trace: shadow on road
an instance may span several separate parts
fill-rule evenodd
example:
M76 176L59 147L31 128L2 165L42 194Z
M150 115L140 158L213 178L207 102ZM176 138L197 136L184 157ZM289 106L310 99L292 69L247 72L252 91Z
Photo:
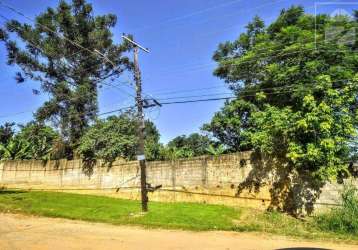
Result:
M295 248L288 248L274 249L277 250L333 250L331 249L322 248L318 248L302 247L295 247L297 248L293 247Z

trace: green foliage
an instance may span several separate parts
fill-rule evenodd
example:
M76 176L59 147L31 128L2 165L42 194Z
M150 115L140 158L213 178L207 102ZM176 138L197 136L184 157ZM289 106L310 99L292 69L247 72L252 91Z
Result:
M25 141L18 137L14 137L10 139L6 145L0 144L1 159L4 160L14 160L31 159L31 155L30 150L31 145L29 142Z
M72 148L76 148L79 139L83 134L88 125L95 120L97 112L97 88L100 82L108 78L113 80L121 74L130 64L128 58L122 55L130 47L126 44L122 45L115 45L112 38L114 34L109 30L115 26L117 19L115 15L111 14L99 16L94 15L92 5L83 0L72 0L72 2L60 1L56 8L50 8L36 17L34 26L14 20L7 22L6 29L1 31L1 39L5 42L8 53L8 64L20 66L22 72L15 74L19 83L29 79L40 82L43 92L49 93L50 99L36 112L36 120L41 121L50 121L61 130L64 139L70 143ZM100 56L90 52L99 51L112 61L115 65L110 64ZM22 43L18 45L14 37L21 39ZM73 44L70 40L75 41L79 46ZM81 49L80 46L88 49ZM56 35L51 31L56 31Z
M316 217L316 223L321 229L331 231L336 233L345 234L351 234L358 235L358 191L356 187L352 186L346 186L341 196L342 202L342 207L332 209L329 213L320 215Z
M163 147L163 145L159 143L160 139L160 134L154 123L149 121L145 121L145 153L146 159L150 161L155 160L161 160L162 158L161 152Z
M212 145L208 145L210 146L206 149L208 153L214 156L218 156L222 155L225 151L225 147L221 144L220 145L216 147L211 144Z
M213 137L217 138L219 142L227 147L228 151L235 152L243 150L247 150L251 148L251 146L246 144L247 140L246 135L242 132L251 126L248 116L254 111L256 107L251 103L239 100L236 100L232 102L227 104L221 111L216 113L209 124L205 124L202 129L208 131L212 133Z
M55 153L54 148L55 143L57 143L60 138L59 134L50 127L41 124L35 123L30 123L25 126L22 126L20 132L16 136L17 140L20 140L29 144L30 144L28 151L31 159L50 160Z
M167 147L163 147L161 151L161 155L162 159L167 160L174 160L186 158L190 158L194 157L194 153L193 152L190 148L186 147L179 148L175 147L171 147L165 146Z
M106 162L113 162L116 158L131 159L131 160L135 159L136 151L138 143L137 141L138 137L138 124L135 118L128 114L123 114L117 117L113 115L105 120L97 120L95 124L89 128L81 139L79 144L78 153L86 160L102 159ZM145 132L146 136L146 151L150 160L156 157L159 153L159 133L152 122L146 122L146 128Z
M358 48L358 42L343 44L338 42L339 36L335 39L325 41L325 31L338 25L346 28L357 27L357 22L344 17L314 16L305 14L301 7L293 7L287 10L283 10L277 20L265 28L257 16L247 29L236 41L220 45L213 58L219 63L214 74L226 81L237 96L237 100L226 103L224 108L214 116L211 123L204 125L203 129L209 132L231 151L253 149L261 156L257 157L256 168L252 171L247 180L240 185L239 192L245 189L259 191L260 187L269 183L270 175L274 175L271 192L271 208L288 212L296 216L312 212L314 202L319 196L321 188L327 181L331 181L349 171L347 162L354 153L354 141L357 135L358 123L358 77L357 73L358 59L353 50ZM316 20L318 29L314 29Z
M167 144L167 148L164 152L164 158L169 159L188 158L196 156L200 156L206 154L206 150L209 146L211 142L209 138L206 136L201 135L197 133L193 133L188 136L184 135L176 137Z
M59 134L50 127L36 123L32 122L24 126L20 126L20 130L17 134L12 130L12 126L7 126L8 122L4 126L4 131L7 131L7 138L4 143L0 143L0 151L1 159L5 160L8 159L15 160L25 159L29 159L48 160L54 156L54 144L60 139Z

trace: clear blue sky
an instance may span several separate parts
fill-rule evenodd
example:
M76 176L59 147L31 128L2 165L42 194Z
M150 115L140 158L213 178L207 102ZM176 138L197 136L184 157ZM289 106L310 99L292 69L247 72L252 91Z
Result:
M245 25L257 14L268 23L272 22L282 8L287 8L294 4L303 5L310 14L315 12L314 0L253 0L249 1L241 0L158 0L147 1L139 0L123 1L115 0L91 0L94 6L95 14L113 13L118 16L118 22L114 31L116 43L121 41L120 35L124 32L133 34L138 42L151 49L151 54L140 53L140 62L143 78L144 92L158 98L170 98L180 96L208 95L228 92L222 81L214 77L212 73L215 66L211 58L213 53L220 42L237 38L240 33L244 31ZM0 109L0 123L7 121L13 121L19 123L24 123L32 119L32 114L47 98L46 94L36 96L32 94L32 88L38 88L38 84L29 81L21 85L16 84L14 77L15 68L6 65L6 52L4 46L0 45L1 88ZM153 120L159 129L162 136L162 142L166 142L176 136L199 131L202 124L209 121L215 112L219 110L223 101L165 106L160 109L147 113L147 117ZM103 112L130 105L134 102L127 92L133 93L132 87L119 84L120 88L105 88L100 91L100 111ZM14 6L29 16L33 17L44 10L48 6L57 6L57 0L39 0L33 1L17 0L5 1ZM353 6L319 6L318 11L328 13L337 8L353 9ZM29 21L1 7L0 13L10 18L14 18L27 22ZM202 88L211 88L205 90L186 92L179 91ZM124 80L132 76L122 76Z

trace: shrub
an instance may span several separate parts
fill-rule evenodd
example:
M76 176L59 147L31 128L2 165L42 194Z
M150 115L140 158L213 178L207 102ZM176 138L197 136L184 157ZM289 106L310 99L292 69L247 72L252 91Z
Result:
M342 206L338 208L332 209L329 213L321 215L316 217L316 222L319 228L337 233L346 233L358 235L358 191L356 187L350 185L346 186L341 196L342 202Z

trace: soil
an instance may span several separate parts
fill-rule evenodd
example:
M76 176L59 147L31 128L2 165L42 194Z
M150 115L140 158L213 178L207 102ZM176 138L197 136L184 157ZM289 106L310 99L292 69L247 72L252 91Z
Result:
M92 250L92 249L109 250L113 249L120 250L154 250L169 249L180 250L201 249L210 250L214 249L231 250L297 250L322 249L349 250L358 250L358 245L348 245L325 242L314 242L295 240L283 237L246 233L224 232L195 232L175 230L166 230L148 229L136 227L119 226L97 223L91 223L78 221L10 214L0 214L0 250L54 250L58 249L65 250L79 249Z

